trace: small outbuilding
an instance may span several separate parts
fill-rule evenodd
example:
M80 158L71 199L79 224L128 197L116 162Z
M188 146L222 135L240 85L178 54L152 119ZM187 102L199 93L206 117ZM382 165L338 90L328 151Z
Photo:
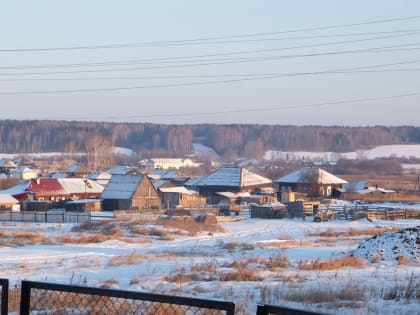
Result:
M20 209L20 205L19 201L9 194L0 194L0 210L6 210L19 211Z
M198 192L191 190L189 190L184 187L178 186L179 187L174 187L160 188L162 203L166 208L171 209L178 207L188 208L197 207L202 207L206 205L206 198L199 196Z

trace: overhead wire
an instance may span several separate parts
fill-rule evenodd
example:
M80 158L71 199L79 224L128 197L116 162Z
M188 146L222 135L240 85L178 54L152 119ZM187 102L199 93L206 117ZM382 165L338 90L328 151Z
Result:
M193 112L183 112L161 113L137 115L129 115L131 116L122 115L81 117L72 117L67 119L77 120L80 119L90 119L95 120L102 119L142 119L153 118L176 117L199 116L221 115L242 113L265 112L272 112L277 111L298 109L307 108L315 108L327 106L338 105L361 103L372 102L384 100L388 100L406 98L420 96L420 91L415 91L415 92L381 96L370 97L350 99L326 102L321 102L304 104L269 107L263 107L244 109L237 109L217 111ZM59 120L63 118L55 118Z
M287 30L271 32L255 33L222 36L206 37L178 40L160 41L137 43L101 45L72 46L64 47L27 48L22 48L0 49L0 52L25 52L71 50L81 50L104 49L109 49L133 47L158 46L167 45L167 46L187 43L202 42L208 43L213 40L240 38L274 35L282 34L303 32L325 30L350 27L386 23L419 19L420 15L414 15L416 16L403 17L370 21L346 24L341 24L317 27L306 28Z
M309 75L315 75L340 72L345 71L369 69L391 66L416 63L420 62L420 59L407 61L384 64L362 66L347 68L321 71L294 73L278 74L263 76L240 78L227 79L223 80L208 81L186 82L180 83L160 84L136 86L117 87L101 88L74 89L52 90L17 91L10 92L0 92L0 95L17 95L40 94L49 94L72 93L90 92L111 91L118 91L142 89L162 88L175 87L190 86L214 84L228 83L246 81L250 81L275 78L296 76Z
M36 65L8 66L0 66L0 70L19 70L23 69L54 68L92 67L124 65L143 64L157 64L179 62L183 63L190 62L196 62L203 61L195 58L213 57L231 55L245 54L271 52L281 50L285 50L285 48L272 48L270 49L266 49L246 51L241 51L225 53L211 54L205 54L199 55L178 57L162 58L142 59L117 61L86 63L70 64L58 64ZM420 45L419 41L414 43L409 43L376 47L339 51L304 54L296 54L277 56L279 58L293 58L317 56L336 54L345 54L369 52L396 51L394 48L408 47L413 46ZM204 61L220 61L233 60L232 58L228 59L222 59L221 58L212 60L206 59ZM234 57L239 58L247 59L245 57ZM255 57L248 57L248 59L253 58L257 58ZM184 60L186 59L194 59L192 60ZM394 50L387 50L392 49Z

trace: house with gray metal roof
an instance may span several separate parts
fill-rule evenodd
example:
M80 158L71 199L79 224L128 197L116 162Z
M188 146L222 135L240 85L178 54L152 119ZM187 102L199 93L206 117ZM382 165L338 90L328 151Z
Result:
M129 174L125 175L113 175L106 186L101 196L103 210L111 211L116 210L133 210L156 209L160 209L161 202L158 194L148 177L144 174Z
M210 202L214 202L218 192L232 192L236 193L241 192L253 192L262 188L271 187L273 182L269 179L241 167L222 167L207 176L201 178L195 182L193 186L199 191L200 195L208 197Z
M333 189L338 189L348 182L318 167L304 167L289 174L273 181L277 183L279 192L293 191L305 193L311 196L331 196Z

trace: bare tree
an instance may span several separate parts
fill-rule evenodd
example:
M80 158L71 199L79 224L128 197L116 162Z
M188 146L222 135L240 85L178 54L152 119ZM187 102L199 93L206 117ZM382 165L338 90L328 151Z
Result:
M114 156L112 151L113 145L111 139L102 135L98 134L94 134L86 140L85 144L86 158L88 168L92 170L98 170L107 168L113 165L114 161Z

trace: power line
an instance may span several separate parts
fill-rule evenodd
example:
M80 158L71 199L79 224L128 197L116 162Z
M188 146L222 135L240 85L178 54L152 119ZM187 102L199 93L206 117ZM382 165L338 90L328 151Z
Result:
M168 79L195 79L212 78L235 77L249 77L268 76L281 75L277 73L251 73L249 74L225 74L203 75L184 75L162 76L143 76L121 77L97 77L85 78L81 77L75 78L29 78L7 79L0 79L1 82L32 81L89 81L112 80L145 80ZM340 74L363 73L375 73L398 72L415 72L420 71L420 68L404 68L400 69L392 69L370 70L340 70L329 72L321 73L324 74L328 74L333 73Z
M278 74L273 75L230 79L210 81L189 82L183 83L160 84L139 86L119 87L101 88L79 89L57 90L32 91L10 92L0 92L0 95L18 95L41 94L50 94L73 93L90 92L121 91L141 89L163 88L174 87L195 86L202 85L217 84L238 82L245 81L249 81L287 77L309 75L315 75L331 73L337 73L345 71L369 69L381 67L416 63L420 62L420 58L419 60L414 60L387 64L363 66L339 69L323 71L309 72L298 73Z
M122 116L109 116L83 117L72 117L71 119L135 119L157 118L168 117L174 117L197 116L202 116L226 114L244 113L261 112L268 112L306 108L314 108L335 105L339 105L361 103L371 102L385 100L398 99L419 96L420 92L411 92L413 93L408 93L385 96L370 97L326 102L311 103L307 104L270 107L226 110L220 111L192 112L185 112L181 113L177 112L172 113L139 115Z
M82 67L114 66L119 65L148 64L182 62L198 62L203 60L185 60L186 59L192 59L208 57L213 57L233 55L248 54L261 53L279 51L301 48L306 48L320 46L326 46L338 44L345 44L369 40L386 39L395 37L397 36L388 36L386 37L375 37L366 39L346 41L332 42L308 45L266 49L240 51L210 54L206 54L187 56L162 58L142 59L119 61L100 62L71 64L58 64L36 65L8 66L2 66L0 69L7 70L41 68ZM375 51L391 48L405 47L419 45L420 43L409 43L407 44L403 44L377 47L354 50L350 50L335 52L328 52L312 54L297 54L282 56L280 58L303 57L334 54L342 54ZM400 36L415 35L420 34L420 32L410 33L411 34L397 35L398 37ZM227 59L216 59L216 61L225 60ZM213 61L211 60L205 60L203 61Z
M296 29L272 32L258 33L222 36L177 40L136 43L121 44L99 45L74 46L66 47L29 48L0 49L0 52L30 52L53 51L76 50L108 49L138 47L161 46L167 45L166 46L182 44L190 44L196 42L205 42L205 44L210 43L207 41L226 39L241 38L261 36L276 35L281 34L314 31L360 26L394 22L411 20L420 18L418 14L417 16L402 17L389 19L375 20L371 21L347 24L342 24L326 26L307 28Z
M202 66L243 63L265 61L277 60L289 58L295 58L312 57L334 55L354 54L363 53L391 52L398 51L418 50L420 47L412 47L414 48L398 49L391 49L373 48L357 50L353 50L330 52L321 53L301 54L255 57L240 57L225 59L204 60L182 61L182 64L175 64L152 66L157 63L140 63L143 65L153 65L146 67L117 68L105 69L97 69L64 71L30 72L6 73L0 73L0 76L12 76L39 75L62 74L90 73L109 72L131 71L176 68L182 68ZM413 44L409 44L392 46L387 47L400 47L410 45L419 45L420 43Z

